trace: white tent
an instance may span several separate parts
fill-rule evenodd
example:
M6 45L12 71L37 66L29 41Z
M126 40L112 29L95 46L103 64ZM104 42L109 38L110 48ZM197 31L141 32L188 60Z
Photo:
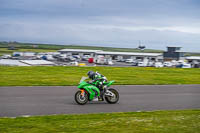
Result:
M18 60L4 59L0 59L0 65L9 66L30 66L30 65L23 63Z
M21 60L20 62L33 66L46 65L54 65L54 63L49 61L43 60Z

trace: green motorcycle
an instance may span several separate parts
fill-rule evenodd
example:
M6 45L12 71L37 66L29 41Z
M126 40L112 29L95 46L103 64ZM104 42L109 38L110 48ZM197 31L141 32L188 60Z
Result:
M89 101L100 101L99 96L100 98L100 91L96 86L91 84L91 83L84 81L89 78L87 77L82 77L82 79L81 79L79 84L78 87L80 90L75 93L75 100L78 104L83 105L87 103ZM117 103L119 99L119 93L117 92L118 91L112 88L109 88L112 84L114 81L109 81L104 84L104 88L102 93L103 93L103 97L108 103L113 104Z

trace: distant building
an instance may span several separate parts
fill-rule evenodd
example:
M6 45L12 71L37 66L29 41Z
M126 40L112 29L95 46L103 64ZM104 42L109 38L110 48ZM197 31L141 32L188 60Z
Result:
M196 68L200 68L200 56L188 56L190 57L186 57L186 59L188 62L189 63L193 66L192 67Z
M181 47L167 47L167 51L163 53L164 60L167 61L175 60L179 60L184 58L184 55L185 53L181 51Z
M80 55L81 56L86 55L90 55L92 58L94 56L96 52L99 52L103 50L93 50L79 49L63 49L58 51L58 52L62 54L75 55Z
M89 55L91 56L89 57L96 57L100 55L105 56L105 58L110 59L117 60L128 59L143 60L148 59L154 61L159 61L157 60L162 59L162 53L147 53L131 52L113 52L98 50L93 50L77 49L64 49L57 51L60 52L61 54L74 55L79 55L82 59L82 56Z
M8 46L8 50L17 50L16 45L12 43L9 43Z
M143 45L139 45L138 48L139 49L143 51L145 51L143 50L147 47Z
M148 59L150 61L157 61L162 57L162 53L147 53L131 52L116 52L100 51L102 52L97 52L95 53L96 57L98 55L102 55L108 58L110 58L114 60L130 59L139 60L143 60Z

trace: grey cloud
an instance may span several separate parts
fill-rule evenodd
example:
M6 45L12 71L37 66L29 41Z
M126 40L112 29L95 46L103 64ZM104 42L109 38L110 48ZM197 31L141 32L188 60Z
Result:
M120 47L120 46L127 47L137 47L139 40L143 41L147 46L149 48L157 48L162 49L169 45L179 45L188 48L189 45L193 46L195 48L189 48L191 50L196 51L199 46L198 42L200 42L200 34L192 34L174 31L162 30L164 31L154 30L130 30L126 28L122 27L113 27L102 25L93 25L71 24L43 23L36 23L18 22L14 24L1 25L0 27L2 31L0 34L1 38L6 38L8 35L12 39L21 40L25 39L37 42L46 42L72 44L72 43L85 44L89 44L98 45L102 44L106 46L110 46L114 45Z
M200 33L200 7L199 9L200 2L197 0L14 0L10 1L6 0L0 0L0 40L11 40L36 42L69 44L73 43L89 45L97 45L125 47L135 47L138 45L138 41L141 40L150 48L164 48L168 45L180 45L194 51L200 51L199 40L200 36L199 31Z

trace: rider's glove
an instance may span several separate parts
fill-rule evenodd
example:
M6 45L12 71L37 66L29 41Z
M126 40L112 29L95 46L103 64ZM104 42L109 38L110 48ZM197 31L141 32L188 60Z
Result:
M92 81L88 81L89 84L92 84L94 82Z

